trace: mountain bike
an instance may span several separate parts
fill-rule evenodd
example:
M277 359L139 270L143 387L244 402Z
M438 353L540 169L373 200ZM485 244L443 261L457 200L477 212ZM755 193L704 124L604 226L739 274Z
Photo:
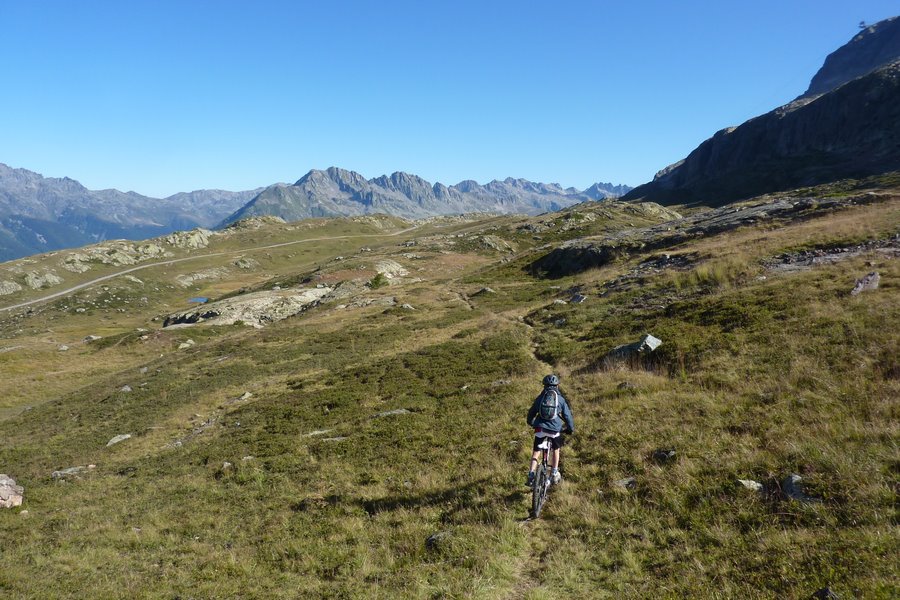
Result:
M532 492L532 518L538 518L548 495L549 489L552 483L551 478L550 453L552 452L551 447L551 438L545 437L538 446L541 451L541 460L536 469Z

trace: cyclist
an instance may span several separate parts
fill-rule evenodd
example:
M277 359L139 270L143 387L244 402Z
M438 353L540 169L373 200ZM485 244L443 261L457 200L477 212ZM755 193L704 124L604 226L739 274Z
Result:
M544 377L542 381L544 388L533 403L527 415L527 423L534 428L535 436L531 461L526 485L531 487L534 481L537 464L541 456L541 452L538 446L545 438L549 438L551 443L551 463L552 469L551 480L553 484L557 484L562 480L559 471L560 449L563 444L563 431L570 434L574 432L574 423L569 405L559 389L559 379L557 375L552 374Z

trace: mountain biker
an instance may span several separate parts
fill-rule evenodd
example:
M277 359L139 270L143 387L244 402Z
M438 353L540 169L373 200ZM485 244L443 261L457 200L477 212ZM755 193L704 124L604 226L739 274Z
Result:
M526 485L530 487L534 481L537 464L541 456L541 452L538 446L546 438L550 438L551 446L551 463L552 469L551 480L553 484L557 484L562 480L558 468L560 457L560 449L563 444L563 437L561 432L574 433L574 423L569 405L559 389L559 379L557 375L552 374L544 377L542 381L544 388L533 403L527 415L527 423L534 428L535 436L531 461Z

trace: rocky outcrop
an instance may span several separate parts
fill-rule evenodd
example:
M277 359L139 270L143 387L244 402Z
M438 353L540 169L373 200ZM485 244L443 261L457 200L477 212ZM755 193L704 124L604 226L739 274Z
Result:
M199 228L189 231L177 231L163 238L164 242L178 248L192 250L206 248L209 244L209 238L212 232L208 230Z
M164 320L164 327L179 324L209 323L214 324L230 324L241 323L258 328L270 323L296 315L306 310L330 294L334 288L324 286L319 288L267 291L250 293L209 303L195 308L170 315Z
M388 279L392 279L402 277L408 275L407 269L397 262L389 259L385 259L375 263L374 268L377 272L383 274Z
M229 274L229 269L222 267L216 267L193 273L178 275L175 279L176 283L182 287L188 287L199 281L208 280L215 280L223 278Z
M853 196L822 199L812 198L788 198L737 205L731 205L697 213L649 227L627 229L611 232L605 235L573 239L558 246L526 267L527 272L538 272L547 277L556 278L603 266L611 262L628 257L638 252L643 253L669 248L690 240L761 223L778 223L805 219L854 206L884 201L892 197L871 193Z
M166 251L163 247L152 241L141 243L133 243L121 240L83 248L77 252L68 253L63 259L61 263L62 268L77 273L81 273L91 270L94 265L100 264L114 266L122 266L133 265L152 259L172 256L171 252Z
M844 82L849 71L837 79L841 84L818 95L808 95L739 126L721 130L703 143L685 159L659 172L652 182L639 186L624 196L628 200L650 200L664 204L693 204L717 206L767 193L851 178L860 178L900 169L900 59L874 66L871 62L881 56L878 52L868 53L869 47L894 47L897 24L892 22L873 27L864 44L852 42L834 54L856 65L870 65L870 71Z
M13 294L18 292L22 290L22 286L14 282L10 281L0 281L0 296Z
M534 183L523 179L508 178L502 181L495 180L483 186L473 181L465 181L449 187L440 183L432 184L415 175L399 172L367 180L358 173L332 167L326 170L312 170L293 185L278 184L267 188L245 206L225 220L224 225L250 216L276 215L290 221L311 217L364 215L380 213L416 219L439 215L480 212L536 214L569 206L583 201L614 196L623 187L596 183L587 194L572 188L564 189L557 184Z
M30 288L35 290L53 286L62 283L63 279L51 272L40 273L35 271L25 274L25 282Z

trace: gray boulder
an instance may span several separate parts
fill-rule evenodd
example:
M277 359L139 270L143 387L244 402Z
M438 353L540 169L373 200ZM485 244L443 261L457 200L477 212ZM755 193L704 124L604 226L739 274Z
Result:
M602 365L606 368L615 368L627 364L633 364L638 362L658 348L663 342L651 334L647 334L639 340L633 343L618 346L611 350L602 360Z
M133 436L130 434L119 434L110 439L106 445L108 447L112 446L126 440L131 438Z
M855 286L850 293L851 296L855 296L863 292L878 289L880 281L880 274L876 271L868 274L857 281Z
M11 508L21 506L24 496L24 487L17 485L14 479L5 474L0 474L0 508Z

